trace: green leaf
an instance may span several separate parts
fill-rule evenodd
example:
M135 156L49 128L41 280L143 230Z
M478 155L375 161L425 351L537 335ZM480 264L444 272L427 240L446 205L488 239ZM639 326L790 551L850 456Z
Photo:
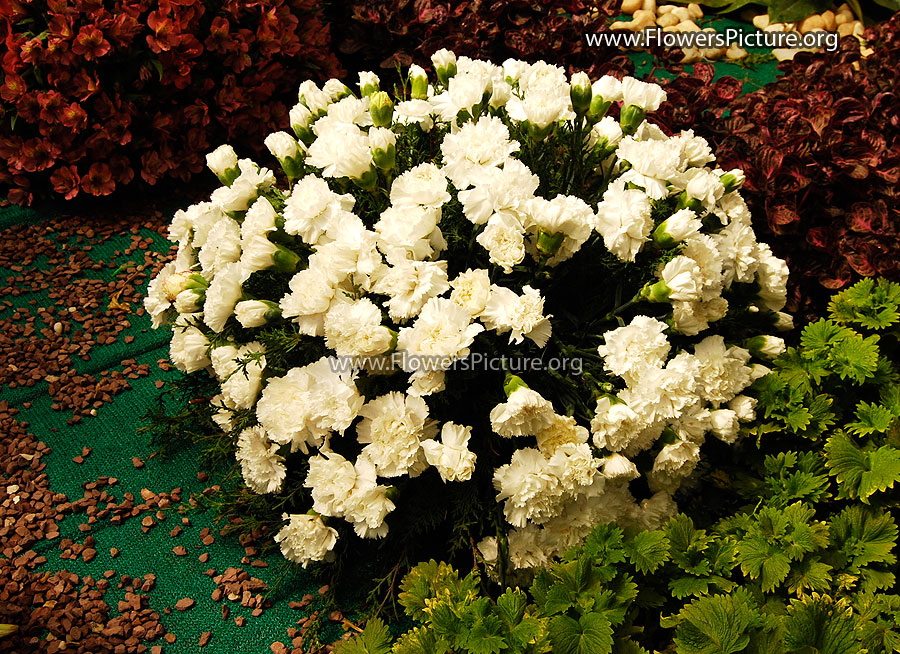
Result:
M859 654L859 647L855 636L856 620L851 607L824 595L812 594L791 602L785 624L784 644L789 652L807 652L819 654Z
M678 654L730 654L742 651L749 644L752 630L759 628L763 625L763 619L745 590L740 589L729 595L717 595L699 598L683 608L677 616L678 624L674 641Z
M857 334L853 333L833 346L828 355L828 360L833 370L843 379L849 379L859 384L873 376L877 369L879 356L878 336L872 336L864 338Z
M471 654L495 654L507 648L507 644L501 633L500 621L494 616L489 615L481 619L476 620L472 626L468 629L465 640L465 646Z
M362 632L357 634L354 638L348 641L340 642L335 646L334 654L389 654L391 650L391 635L386 625L377 616L369 619Z
M574 595L573 591L567 588L560 582L555 582L548 590L546 594L546 598L543 604L543 612L548 615L552 615L565 612L574 605Z
M673 596L679 599L694 595L697 596L707 593L709 588L709 579L696 577L685 576L671 579L668 585L669 589Z
M826 351L854 333L851 329L837 324L830 320L820 320L805 327L801 335L801 343L804 357L810 359L816 358L822 351Z
M788 0L785 2L774 2L769 5L769 17L771 22L790 22L799 21L813 14L820 13L832 6L831 0Z
M856 421L847 425L848 430L860 436L866 436L875 433L885 433L891 426L895 419L895 415L887 408L878 404L873 404L862 401L858 404L856 410Z
M753 535L741 541L738 545L739 560L742 572L752 579L760 579L763 591L770 592L785 579L790 572L790 558L782 551L778 545L771 544L761 535Z
M839 496L853 499L858 498L866 504L872 494L892 488L894 483L900 481L900 450L887 446L868 452L862 450L843 433L838 433L828 439L825 447L826 453L826 465L837 479L839 487Z
M811 558L804 561L793 569L787 581L788 590L793 594L799 594L805 592L827 592L830 588L832 566L822 562L816 558Z
M625 542L625 554L638 571L642 573L653 572L669 559L669 542L664 532L660 531L638 531Z
M511 629L516 625L521 622L524 617L527 604L527 598L524 593L517 588L513 589L507 588L505 592L496 600L495 612L506 625Z
M878 280L877 285L874 279L868 278L862 280L851 287L835 295L830 302L829 311L836 322L855 324L867 329L876 330L884 329L900 321L900 285L884 279ZM876 0L876 2L895 11L900 10L900 3L896 0Z
M612 651L613 654L650 654L650 652L628 637L616 639Z
M601 613L586 613L578 621L568 616L557 616L550 622L550 636L554 654L608 654L613 649L612 628L609 622Z
M164 69L162 64L159 60L155 59L151 59L150 63L156 72L160 81L161 81L164 75Z
M889 513L877 511L858 505L854 505L846 508L832 519L830 533L832 546L842 553L850 572L856 572L861 568L875 563L894 564L897 558L892 551L895 546L899 528Z
M451 651L449 644L445 641L437 638L433 631L424 627L419 626L406 633L398 639L391 651L394 654L446 654Z

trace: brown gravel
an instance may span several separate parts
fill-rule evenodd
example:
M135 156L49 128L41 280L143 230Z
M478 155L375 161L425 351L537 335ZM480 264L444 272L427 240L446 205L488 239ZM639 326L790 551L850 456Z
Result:
M185 611L190 609L194 607L196 603L194 599L190 598L182 598L176 602L175 607L178 611Z
M117 480L106 477L84 484L84 496L71 502L66 495L50 491L46 465L42 460L50 449L27 431L26 423L16 420L17 410L0 400L0 472L6 480L0 487L0 540L3 556L0 560L0 622L16 624L19 631L0 641L0 653L135 654L146 651L145 642L159 639L165 632L158 613L147 608L146 595L134 595L133 580L122 577L118 585L128 587L125 602L117 607L121 615L112 618L105 596L115 571L108 571L98 579L65 571L39 573L36 569L48 560L31 548L40 542L58 539L60 535L57 523L67 514L85 512L96 522L102 512L105 518L122 515L121 508L107 491ZM81 544L65 538L59 540L60 558L92 561L97 555L94 538L88 535ZM152 589L156 577L145 577L140 586L144 594ZM109 502L106 509L98 510L100 502Z
M0 233L0 266L13 272L0 280L0 298L8 298L0 304L13 311L0 320L0 387L32 387L46 381L53 409L71 413L70 425L96 413L96 409L130 386L129 381L149 374L149 366L127 359L122 361L123 370L105 371L97 375L78 373L74 368L74 359L89 360L96 345L112 345L131 324L130 315L144 316L141 294L142 285L164 264L165 256L153 251L151 238L138 234L143 227L162 234L167 220L160 211L149 217L120 217L86 227L83 217L61 217L47 222L11 226ZM91 250L111 238L130 232L130 245L122 253L132 264L121 269L117 263L100 262L91 257ZM26 306L13 306L12 299L28 293L42 293L48 300L42 305L31 299ZM97 278L103 270L116 273L112 282ZM33 264L41 257L40 269Z

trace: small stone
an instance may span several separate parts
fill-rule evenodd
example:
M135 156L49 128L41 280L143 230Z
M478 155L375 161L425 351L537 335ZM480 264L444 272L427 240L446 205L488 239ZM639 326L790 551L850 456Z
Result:
M179 611L185 611L190 609L194 607L196 603L194 599L190 598L182 598L175 603L175 609Z

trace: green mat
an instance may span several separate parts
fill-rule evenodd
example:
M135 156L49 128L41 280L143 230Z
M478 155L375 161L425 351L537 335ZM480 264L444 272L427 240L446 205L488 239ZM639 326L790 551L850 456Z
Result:
M101 520L86 534L77 527L87 519L84 514L69 515L60 524L60 538L38 543L33 549L48 559L38 572L65 570L99 579L106 570L139 577L151 572L157 576L156 588L149 594L149 607L159 612L166 629L177 636L175 644L157 641L168 654L197 652L201 632L214 632L206 652L268 652L274 640L290 645L287 629L322 606L317 592L319 585L310 571L293 570L273 597L274 605L257 618L236 602L223 601L231 607L231 618L223 621L221 603L210 598L216 583L201 573L211 567L219 573L234 565L272 585L286 570L278 553L265 558L268 568L240 564L245 551L235 538L220 537L210 514L190 513L192 523L178 538L168 534L181 518L172 511L165 520L144 535L139 518L127 520L120 527ZM120 481L108 490L119 502L128 491L140 502L140 491L145 488L157 493L182 487L184 500L215 482L222 471L210 471L212 478L206 483L198 482L197 448L185 446L172 459L148 458L153 449L136 430L158 392L155 382L169 377L156 363L168 357L168 332L151 330L148 317L130 316L131 325L114 345L95 345L88 362L75 358L72 365L80 373L98 374L105 370L121 370L123 358L150 365L150 376L130 380L132 388L121 393L79 424L70 426L66 420L72 413L52 410L47 382L40 382L32 387L2 388L0 399L21 410L16 419L29 422L28 430L53 449L45 458L51 491L66 494L71 502L83 496L83 485L101 476L116 477ZM86 271L83 276L110 281L118 265L143 259L143 253L122 254L131 242L131 233L126 231L91 249L90 258L108 264L100 271ZM0 228L4 239L19 237L18 224L44 224L53 219L51 213L14 207L0 208ZM60 560L59 539L68 538L81 543L88 534L96 539L97 558L90 562ZM747 81L745 91L752 91L775 77L774 65L754 70L716 63L717 74L730 74ZM46 293L36 292L10 298L16 306L34 312L33 299L38 307L49 302ZM153 250L162 254L170 245L160 234L145 228L138 235L152 238ZM165 613L177 600L188 597L197 601L190 611ZM289 609L288 602L299 600L307 593L317 598L306 610ZM125 595L113 586L105 598L116 616L115 603ZM210 527L217 540L210 546L201 545L201 529ZM81 465L73 462L85 445L94 449ZM29 274L0 267L0 279ZM341 629L333 623L326 634L331 640L341 635ZM187 556L176 556L171 549L179 544L187 547ZM13 310L0 303L0 318L8 318ZM140 457L147 462L141 469L133 466L132 457ZM29 269L41 269L47 262L39 257ZM234 623L234 616L245 616L246 624L241 628ZM109 548L117 547L122 553L113 560ZM207 563L197 560L203 551L210 555ZM131 345L124 342L126 334L135 337Z

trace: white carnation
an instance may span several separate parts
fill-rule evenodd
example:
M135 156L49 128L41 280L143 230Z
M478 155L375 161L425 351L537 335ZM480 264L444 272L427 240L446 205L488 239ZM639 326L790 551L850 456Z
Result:
M205 335L185 316L178 316L174 324L170 348L170 358L177 369L187 373L195 372L209 366L211 362L208 356L209 343Z
M309 148L307 164L321 169L323 177L348 177L352 179L358 179L372 168L372 159L367 135L354 125L342 123L331 123L327 129L317 130L318 137Z
M662 366L670 350L670 345L664 333L668 326L658 320L645 316L635 316L629 325L604 333L604 344L598 347L598 352L604 359L604 367L612 373L623 378L629 386L636 384L642 371L648 368L658 368Z
M222 331L228 318L233 315L235 306L242 296L242 284L247 278L243 271L240 263L229 263L215 276L207 290L204 306L204 322L209 328L218 333Z
M206 242L201 248L198 257L204 276L208 279L212 278L227 265L239 261L241 254L241 229L239 223L230 217L222 217L210 230Z
M308 461L309 469L303 486L311 489L311 494L313 501L313 510L323 515L339 517L344 515L345 507L354 489L357 479L357 472L353 464L339 454L325 450L318 455L310 457Z
M259 393L263 373L266 364L264 346L256 341L237 347L230 345L221 346L213 349L210 356L213 369L220 383L221 392L227 406L234 409L248 409L252 407ZM243 366L239 365L239 361L244 362Z
M374 284L374 292L390 296L387 305L390 316L393 320L403 321L416 315L430 298L444 293L449 287L446 261L430 262L404 260L390 267L380 273Z
M406 474L416 462L420 451L420 442L425 436L425 422L428 415L428 408L424 400L397 392L391 392L368 402L360 409L359 414L363 419L357 427L358 441L365 445L363 452L375 466L378 475L385 477L396 477Z
M490 116L483 116L476 122L467 122L455 133L447 134L441 146L444 162L444 172L457 189L463 190L478 182L485 170L501 166L512 153L519 150L520 145L517 141L511 140L508 129L498 117Z
M434 297L427 301L412 326L400 329L397 341L397 349L419 357L440 357L446 359L448 363L454 360L468 356L474 337L484 330L483 326L472 322L472 317L469 311L449 299Z
M450 282L452 290L450 299L467 310L471 316L477 317L482 313L490 298L491 288L489 273L486 269L467 269Z
M305 568L310 561L322 561L333 549L337 540L337 531L323 523L321 516L305 514L284 514L283 519L289 522L279 530L273 539L280 544L281 553L290 561L301 564Z
M333 431L341 433L347 429L356 417L364 402L351 378L346 375L340 375L332 369L332 363L325 357L316 362L300 368L292 368L286 375L269 379L257 404L257 418L272 440L279 443L291 443L293 451L300 450L305 453L309 444L318 446Z
M269 441L264 429L258 425L244 429L240 434L237 443L236 457L241 467L243 479L252 490L257 493L272 493L280 490L286 474L284 458L277 453L278 445Z
M540 347L544 347L551 333L550 315L543 316L544 300L538 290L527 285L523 287L522 294L518 295L509 288L492 285L490 298L480 318L487 328L500 334L511 331L509 342L519 344L527 337Z
M634 261L643 244L649 240L653 224L650 200L644 192L634 189L625 189L624 184L614 183L607 190L597 208L597 222L596 229L603 238L606 248L622 261Z
M335 213L352 211L355 202L353 196L349 194L339 195L330 190L326 181L314 175L307 175L296 183L285 202L284 215L284 229L288 234L299 235L307 244L316 244L333 219Z
M490 411L491 428L498 434L505 437L535 435L549 428L553 425L556 416L551 403L534 390L520 386L512 392L506 402L496 406Z
M735 346L727 347L721 334L707 337L693 348L699 364L700 384L698 390L699 396L717 406L731 400L752 382L750 369L746 364L751 356L747 350Z
M476 455L466 448L471 436L471 427L448 422L442 426L440 443L436 440L425 440L421 443L428 464L435 467L444 482L451 481L466 481L470 479L475 467Z
M439 208L445 203L450 201L451 197L447 190L447 179L438 167L431 163L423 163L399 175L391 184L390 199L393 205L410 204L433 208Z
M335 351L338 356L371 356L384 353L391 347L392 335L389 329L381 324L382 316L380 309L368 298L352 301L341 301L333 303L325 315L324 330L326 346Z
M507 273L512 272L513 266L521 263L525 256L524 228L520 221L508 213L495 213L488 221L485 227L476 237L476 242L488 252L490 262L501 267Z

